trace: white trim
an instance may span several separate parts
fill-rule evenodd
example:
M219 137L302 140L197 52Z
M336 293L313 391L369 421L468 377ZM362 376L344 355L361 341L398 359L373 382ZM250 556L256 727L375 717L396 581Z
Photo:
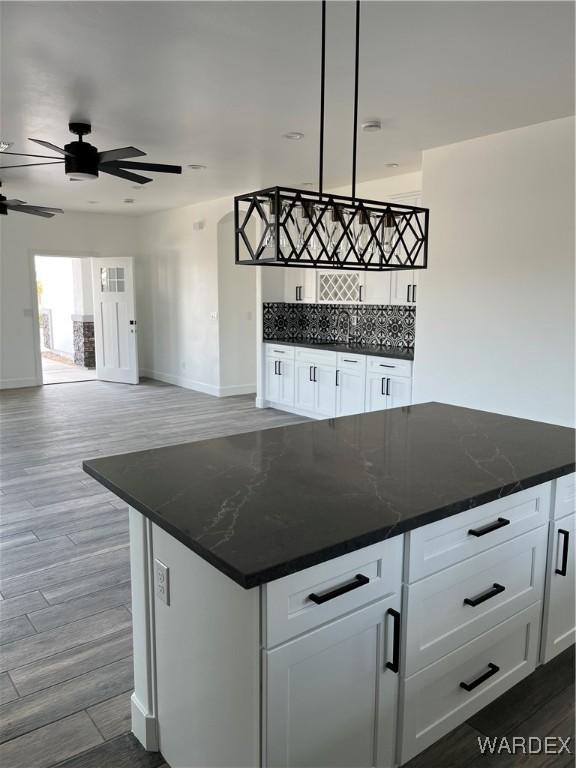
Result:
M157 718L146 713L134 692L131 697L131 724L133 734L147 751L159 751L158 736L158 725Z
M42 385L42 381L35 377L27 377L29 378L15 379L0 379L0 389L10 389L30 387L34 387Z
M216 397L224 397L251 394L255 394L256 390L255 384L247 384L233 385L222 387L195 380L189 379L183 376L175 375L141 367L140 372L140 376L149 378L184 388L193 390Z

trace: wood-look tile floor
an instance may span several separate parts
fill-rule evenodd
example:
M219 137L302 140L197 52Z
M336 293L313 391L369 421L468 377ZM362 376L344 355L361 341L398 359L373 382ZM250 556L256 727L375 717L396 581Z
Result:
M129 699L132 687L130 591L128 553L127 509L124 504L81 471L82 459L300 422L300 418L254 407L252 396L220 399L147 380L138 386L86 382L3 392L0 397L0 761L1 768L154 768L164 765L160 755L144 751L129 732ZM446 768L524 765L519 759L479 757L477 735L567 735L574 732L574 655L568 651L408 764L413 768ZM572 766L574 757L545 758L541 754L525 763L535 768Z

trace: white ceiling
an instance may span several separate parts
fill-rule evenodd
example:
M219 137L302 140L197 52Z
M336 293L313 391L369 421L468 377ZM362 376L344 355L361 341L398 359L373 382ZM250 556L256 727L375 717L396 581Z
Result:
M101 150L132 144L146 151L151 162L204 163L207 171L185 170L182 176L161 176L139 191L120 179L102 176L97 181L71 184L65 177L62 165L0 171L5 194L43 205L61 205L64 209L137 213L168 208L274 184L296 185L317 179L320 30L320 2L2 2L0 138L14 142L13 151L47 154L26 137L46 139L60 146L72 139L66 128L70 117L88 119L94 127L89 140ZM382 118L383 131L359 136L359 179L364 180L419 169L422 149L574 114L574 5L569 2L364 2L362 12L360 119ZM328 4L328 27L325 186L348 184L351 166L354 3L334 2ZM303 131L306 139L292 143L281 138L284 132ZM125 197L136 198L134 206L122 203ZM399 162L397 170L386 169L388 162Z

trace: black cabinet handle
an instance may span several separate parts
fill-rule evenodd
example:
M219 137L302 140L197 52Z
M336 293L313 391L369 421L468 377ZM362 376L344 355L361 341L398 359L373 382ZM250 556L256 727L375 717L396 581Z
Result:
M562 576L566 576L567 574L568 559L569 549L569 531L564 529L558 529L558 534L562 534L563 538L563 546L561 567L555 569L555 573Z
M410 301L410 285L407 286L407 291L406 302L409 303Z
M359 302L362 302L363 300L363 287L364 286L360 285L358 290L359 296Z
M491 523L476 529L469 529L468 534L476 537L480 537L506 526L510 524L510 520L503 518L499 517L494 523Z
M484 673L477 678L471 682L460 682L460 687L469 692L473 690L487 680L500 671L500 667L492 663L489 663L488 666L489 667L488 671Z
M386 610L388 615L392 616L394 622L393 633L393 660L386 662L386 667L395 673L399 673L400 659L400 613L394 609L390 609Z
M464 604L474 607L498 595L505 591L505 586L501 585L495 582L492 587L484 592L472 598L467 598L463 600Z
M313 376L313 366L309 366L309 379L312 383L314 381Z
M275 364L274 374L277 375L278 373L278 362L276 359Z
M349 359L344 359L344 362L353 363L355 364L359 361L355 360Z
M379 364L379 367L381 367L393 369L397 366L394 365L384 364Z
M316 384L317 382L317 375L316 377L317 372L317 368L318 367L314 366L314 379L313 379Z
M358 588L369 583L370 579L364 575L360 574L357 574L352 582L350 582L335 589L320 595L312 593L308 596L311 601L319 605Z
M302 286L297 286L296 289L296 301L302 301Z
M278 363L278 375L282 375L281 364L282 361L279 360Z
M386 395L385 385L386 379L385 377L382 377L381 382L381 395L384 396Z
M416 284L413 284L412 289L412 303L416 303L416 288L417 288Z
M386 394L388 396L390 396L390 378L387 379Z
M336 369L336 385L338 388L339 384L339 371L340 370Z

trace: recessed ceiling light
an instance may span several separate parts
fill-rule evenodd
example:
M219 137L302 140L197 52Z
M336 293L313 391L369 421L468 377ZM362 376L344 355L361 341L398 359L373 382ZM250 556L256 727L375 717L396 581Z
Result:
M208 166L201 164L189 164L188 167L193 170L197 171L206 170Z
M375 119L373 120L369 120L363 123L361 127L364 132L376 132L381 130L382 126L380 119Z
M144 187L141 185L135 185L131 187L133 188L132 189L139 191L143 189Z
M387 168L395 168L399 167L399 163L395 162L388 162L390 163L386 163L385 166Z
M298 141L303 139L304 137L304 133L296 131L291 131L293 132L288 132L284 134L283 133L283 138L289 140Z
M87 202L90 204L99 204L99 201L95 200L88 200Z
M126 204L131 204L135 202L136 201L132 198L126 198L122 201Z
M0 140L0 152L4 152L12 146L13 142L9 142L2 140Z

